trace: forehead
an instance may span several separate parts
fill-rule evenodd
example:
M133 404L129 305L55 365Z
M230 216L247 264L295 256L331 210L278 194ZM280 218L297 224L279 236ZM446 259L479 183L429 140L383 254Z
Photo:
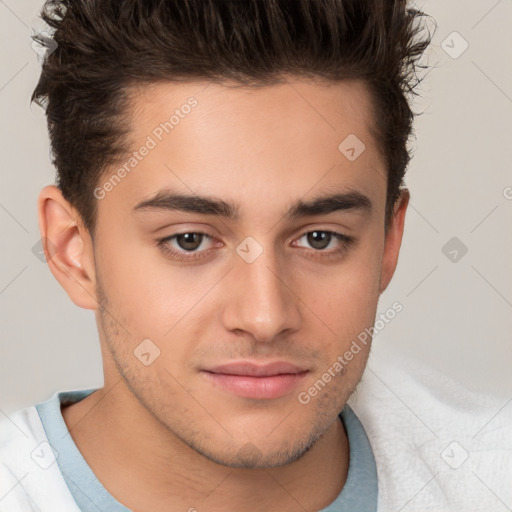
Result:
M334 142L350 128L362 138L369 136L369 129L374 123L371 94L364 81L350 80L334 82L301 78L283 77L282 82L269 85L243 85L233 82L194 81L190 82L161 82L140 85L129 89L131 129L134 136L139 138L145 134L149 127L146 122L170 120L175 111L179 118L172 121L173 129L186 117L191 117L187 124L197 131L202 127L210 129L213 125L224 130L244 128L244 134L249 132L250 126L254 127L253 135L277 132L281 126L295 124L295 130L282 133L283 139L295 137L300 141L301 135L314 139L314 130L319 138L325 136ZM193 108L193 116L188 116L189 110L185 105L193 98L198 106Z
M273 201L279 196L288 202L307 195L308 190L359 185L361 191L374 196L375 203L386 185L384 162L372 133L373 117L371 97L363 82L357 81L330 83L288 78L282 83L257 87L241 86L233 83L195 82L169 82L138 86L130 91L129 122L130 126L129 143L131 150L139 154L135 158L131 152L124 157L125 169L123 181L110 196L134 205L165 187L202 195L211 194L229 199L236 197L253 198L255 202ZM122 163L108 172L114 172Z

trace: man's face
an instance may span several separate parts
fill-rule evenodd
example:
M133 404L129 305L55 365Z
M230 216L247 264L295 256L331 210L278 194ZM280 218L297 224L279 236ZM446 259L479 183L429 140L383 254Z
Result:
M300 457L333 423L362 376L370 345L359 343L361 350L341 369L335 364L362 331L373 324L382 284L381 273L385 244L384 219L386 193L386 167L370 130L372 119L369 94L359 82L322 85L304 81L290 81L286 84L260 88L234 88L204 82L156 85L139 89L133 101L131 148L139 153L112 187L104 185L132 155L106 173L98 185L98 214L94 249L97 292L103 307L97 313L106 371L106 388L123 378L134 404L144 406L168 431L209 458L226 465L256 467L281 465ZM218 210L195 212L171 208L191 201L152 201L157 194L178 194L196 198L195 207L202 207L198 197L232 204L237 216L220 215ZM274 368L273 377L227 377L225 373L240 373L241 369L219 370L220 365L248 362L260 366L276 362L295 364L303 373L285 376L289 370ZM352 193L344 207L332 200L315 209L291 208L333 195ZM316 393L307 392L333 366L340 371ZM175 110L179 111L167 133L161 124L167 122ZM355 201L357 193L368 198L371 209Z

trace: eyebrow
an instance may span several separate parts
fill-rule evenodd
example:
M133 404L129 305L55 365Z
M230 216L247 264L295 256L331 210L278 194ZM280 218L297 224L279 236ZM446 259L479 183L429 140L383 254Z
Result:
M184 194L168 191L161 191L151 198L140 202L134 207L134 211L156 210L173 211L179 211L207 215L213 215L236 221L240 219L240 210L236 204L219 198ZM372 201L365 195L358 191L350 191L350 192L321 196L308 201L296 200L284 215L289 220L302 217L322 215L340 211L359 211L368 215L372 212Z

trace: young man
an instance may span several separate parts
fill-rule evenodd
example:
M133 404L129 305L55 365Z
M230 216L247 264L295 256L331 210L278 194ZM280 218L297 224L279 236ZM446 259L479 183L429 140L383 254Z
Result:
M361 422L347 403L365 372L379 297L392 279L398 258L409 194L402 181L409 159L406 146L413 119L406 95L415 86L417 63L429 40L418 36L422 13L407 8L404 1L285 0L128 0L90 0L79 2L48 0L43 17L55 31L33 99L45 105L58 181L42 190L39 201L40 229L50 270L77 306L95 311L104 365L104 388L62 392L11 417L18 431L4 419L1 454L4 489L0 501L1 511L270 511L385 511L391 490L381 463L393 450L384 443L371 445Z

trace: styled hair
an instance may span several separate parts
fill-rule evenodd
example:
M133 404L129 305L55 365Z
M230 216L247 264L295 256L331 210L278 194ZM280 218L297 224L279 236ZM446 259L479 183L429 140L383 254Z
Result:
M93 234L96 221L96 198L93 191L106 171L126 153L129 131L129 100L131 87L167 81L208 80L219 82L232 82L255 87L279 83L284 75L330 81L357 79L364 81L371 94L374 119L374 133L387 167L386 228L399 197L406 169L411 157L408 144L415 115L409 103L421 78L418 73L421 57L431 40L430 31L424 30L426 14L408 6L405 0L47 0L40 15L52 30L52 49L43 60L41 75L31 99L46 109L53 164L57 171L57 184L66 199L76 208L88 230ZM32 36L40 42L48 43L48 38Z

